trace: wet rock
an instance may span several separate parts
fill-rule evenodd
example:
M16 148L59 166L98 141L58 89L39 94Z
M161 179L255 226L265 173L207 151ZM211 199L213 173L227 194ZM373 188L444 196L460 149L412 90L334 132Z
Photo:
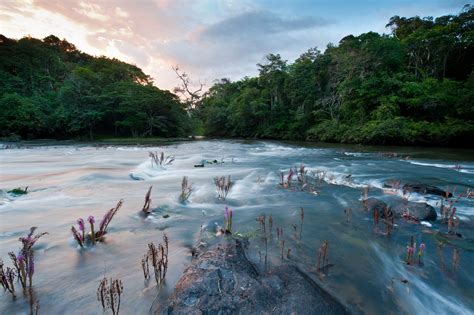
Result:
M401 217L405 214L409 214L413 218L420 221L435 221L437 217L437 213L435 209L427 203L409 202L404 201L391 209L396 216Z
M447 197L452 197L452 193L448 193L445 191L435 186L425 184L417 183L408 183L403 186L403 192L405 193L409 192L413 192L421 194L427 194L438 195L444 197L448 194Z
M308 276L295 266L289 265L283 265L275 268L266 273L261 273L247 258L245 251L246 243L243 239L227 236L218 238L217 243L198 252L191 266L186 269L183 275L176 285L174 293L170 297L166 305L157 310L156 314L349 314L348 310L339 302L320 287Z

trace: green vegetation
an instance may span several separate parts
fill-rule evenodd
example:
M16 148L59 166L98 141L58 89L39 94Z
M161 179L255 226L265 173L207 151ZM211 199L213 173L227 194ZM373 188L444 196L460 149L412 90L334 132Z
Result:
M32 38L23 38L17 41L0 35L0 137L29 139L38 138L69 138L73 137L92 138L98 135L120 137L178 137L188 135L190 126L188 116L176 95L153 86L151 78L143 73L138 67L105 57L93 57L79 51L73 44L52 35L40 40Z
M202 84L196 91L189 90L190 79L187 75L174 68L181 85L175 89L175 93L190 94L182 101L174 94L155 87L150 77L135 66L104 57L93 57L77 50L75 46L52 35L40 40L26 37L17 41L0 36L0 137L13 139L58 138L172 138L188 136L192 131L215 137L238 137L307 140L353 143L388 144L412 144L472 146L471 137L474 133L474 6L466 5L458 15L420 18L392 17L387 25L392 31L390 35L371 32L355 36L346 36L336 45L329 44L323 54L317 48L311 48L290 64L278 54L267 54L265 63L258 64L259 76L233 82L222 78L201 97Z
M202 119L206 135L224 137L248 137L286 139L304 139L333 142L386 144L442 144L471 146L474 133L474 75L473 71L474 53L474 7L466 5L459 15L421 18L392 17L387 25L393 31L389 36L370 32L356 37L351 35L342 39L337 46L330 44L323 54L314 47L301 55L293 64L289 64L277 54L268 54L265 64L258 64L259 76L234 82L223 79L210 88L199 108L198 115Z
M8 191L8 193L16 195L24 195L28 193L28 186L24 188L24 189L20 187L12 189L13 190Z

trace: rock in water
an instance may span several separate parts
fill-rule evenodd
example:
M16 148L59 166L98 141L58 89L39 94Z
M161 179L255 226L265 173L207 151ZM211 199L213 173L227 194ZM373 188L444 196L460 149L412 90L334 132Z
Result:
M391 209L395 214L397 216L401 217L404 213L409 212L410 216L420 221L435 221L437 217L437 213L435 209L427 203L409 202L404 201Z
M408 183L403 186L403 191L404 193L409 192L413 192L421 194L427 194L438 195L444 197L448 194L447 197L449 198L453 196L452 193L448 193L445 191L437 187L430 185L423 184L417 183Z
M227 236L219 238L217 243L198 253L191 266L186 269L183 275L176 285L174 293L170 297L167 304L161 309L157 310L157 314L349 314L348 309L320 287L297 267L290 265L283 265L275 268L264 274L260 273L257 269L248 259L245 253L246 242L242 239Z

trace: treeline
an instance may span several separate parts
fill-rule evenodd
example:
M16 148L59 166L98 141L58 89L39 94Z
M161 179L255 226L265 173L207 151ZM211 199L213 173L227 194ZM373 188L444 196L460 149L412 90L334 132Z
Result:
M188 134L191 126L183 105L175 94L155 87L150 77L146 75L137 67L117 60L104 57L94 57L81 52L73 44L52 35L40 40L32 38L23 38L15 41L0 34L0 137L29 139L36 138L69 138L73 137L92 138L98 135L137 137L152 136L175 137Z
M341 40L337 46L329 44L323 54L315 48L304 53L291 65L277 54L267 55L265 64L258 64L259 76L234 82L223 79L210 88L197 111L207 135L225 137L250 137L284 139L304 139L335 142L387 144L443 144L472 146L474 133L474 7L467 4L458 15L420 18L392 17L387 25L392 31L390 35L383 35L371 32L356 36L349 35Z

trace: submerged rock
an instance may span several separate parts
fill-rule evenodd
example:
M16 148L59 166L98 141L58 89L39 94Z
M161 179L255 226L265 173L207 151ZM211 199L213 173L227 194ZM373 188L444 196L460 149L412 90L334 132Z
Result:
M392 210L396 216L401 217L405 214L409 214L413 218L420 221L435 221L437 217L437 213L435 209L427 203L409 202L405 201L392 208Z
M248 259L245 252L246 242L241 239L229 236L219 238L217 243L197 253L192 265L186 269L183 275L176 285L175 290L164 307L155 313L160 314L348 314L349 312L342 304L320 287L311 278L296 267L291 265L283 265L275 268L266 273L261 273Z
M438 195L443 197L447 197L449 198L453 196L449 191L449 193L435 186L425 184L417 183L408 183L403 186L403 193L412 192L423 194L427 194Z

